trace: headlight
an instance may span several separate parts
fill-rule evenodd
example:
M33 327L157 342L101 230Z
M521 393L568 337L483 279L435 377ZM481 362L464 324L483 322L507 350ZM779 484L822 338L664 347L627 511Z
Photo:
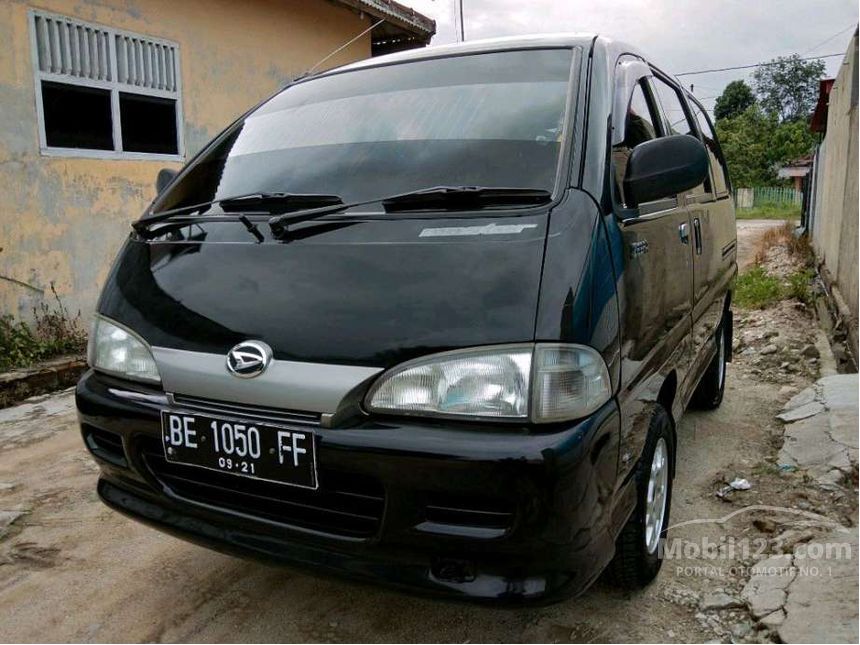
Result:
M611 388L607 369L601 355L589 347L563 344L530 344L462 350L438 354L405 363L383 374L370 390L365 400L366 408L372 412L428 416L463 417L479 417L514 420L519 419L540 423L566 420L588 416L610 399Z
M137 334L103 317L96 315L88 346L88 361L91 367L127 378L142 381L160 383L160 375L149 347Z

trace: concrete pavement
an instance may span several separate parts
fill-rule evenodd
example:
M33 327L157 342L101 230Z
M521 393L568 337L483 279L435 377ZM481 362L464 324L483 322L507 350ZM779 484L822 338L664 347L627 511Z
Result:
M782 643L858 642L858 531L855 515L852 527L837 527L813 539L803 534L803 527L815 526L815 519L809 513L793 532L796 543L788 553L773 556L757 563L742 593L754 617L778 635ZM811 484L827 489L851 488L857 472L858 446L858 374L840 374L823 377L788 401L778 418L785 423L784 442L778 456L778 468L798 469L808 475Z

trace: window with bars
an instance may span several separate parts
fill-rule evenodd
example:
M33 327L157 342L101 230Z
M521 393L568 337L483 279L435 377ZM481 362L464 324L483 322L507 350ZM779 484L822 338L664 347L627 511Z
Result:
M182 130L179 49L177 44L39 11L31 11L30 20L41 149L46 154L139 158L163 157L180 158L184 155Z

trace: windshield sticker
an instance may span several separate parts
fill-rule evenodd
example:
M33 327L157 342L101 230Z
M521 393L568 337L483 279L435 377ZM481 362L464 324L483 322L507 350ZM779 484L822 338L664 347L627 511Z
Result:
M426 228L421 231L419 237L434 237L467 236L518 234L527 229L537 228L537 224L512 224L500 225L492 223L484 226L450 227L434 228Z

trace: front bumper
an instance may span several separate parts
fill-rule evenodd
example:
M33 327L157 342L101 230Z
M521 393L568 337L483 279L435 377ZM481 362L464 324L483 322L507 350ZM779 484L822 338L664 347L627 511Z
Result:
M614 507L620 421L614 400L587 419L562 427L530 429L492 425L444 423L407 419L366 418L348 428L315 428L321 491L296 494L283 488L237 492L216 487L199 468L179 473L164 469L157 455L160 444L160 410L175 404L159 392L89 371L78 384L76 398L84 440L102 468L97 492L111 508L169 533L218 550L301 567L313 573L342 575L437 596L511 602L548 601L583 591L599 574L614 554ZM335 478L338 490L359 481L365 488L344 493L354 495L356 507L331 506ZM248 479L220 474L216 484L246 486Z

